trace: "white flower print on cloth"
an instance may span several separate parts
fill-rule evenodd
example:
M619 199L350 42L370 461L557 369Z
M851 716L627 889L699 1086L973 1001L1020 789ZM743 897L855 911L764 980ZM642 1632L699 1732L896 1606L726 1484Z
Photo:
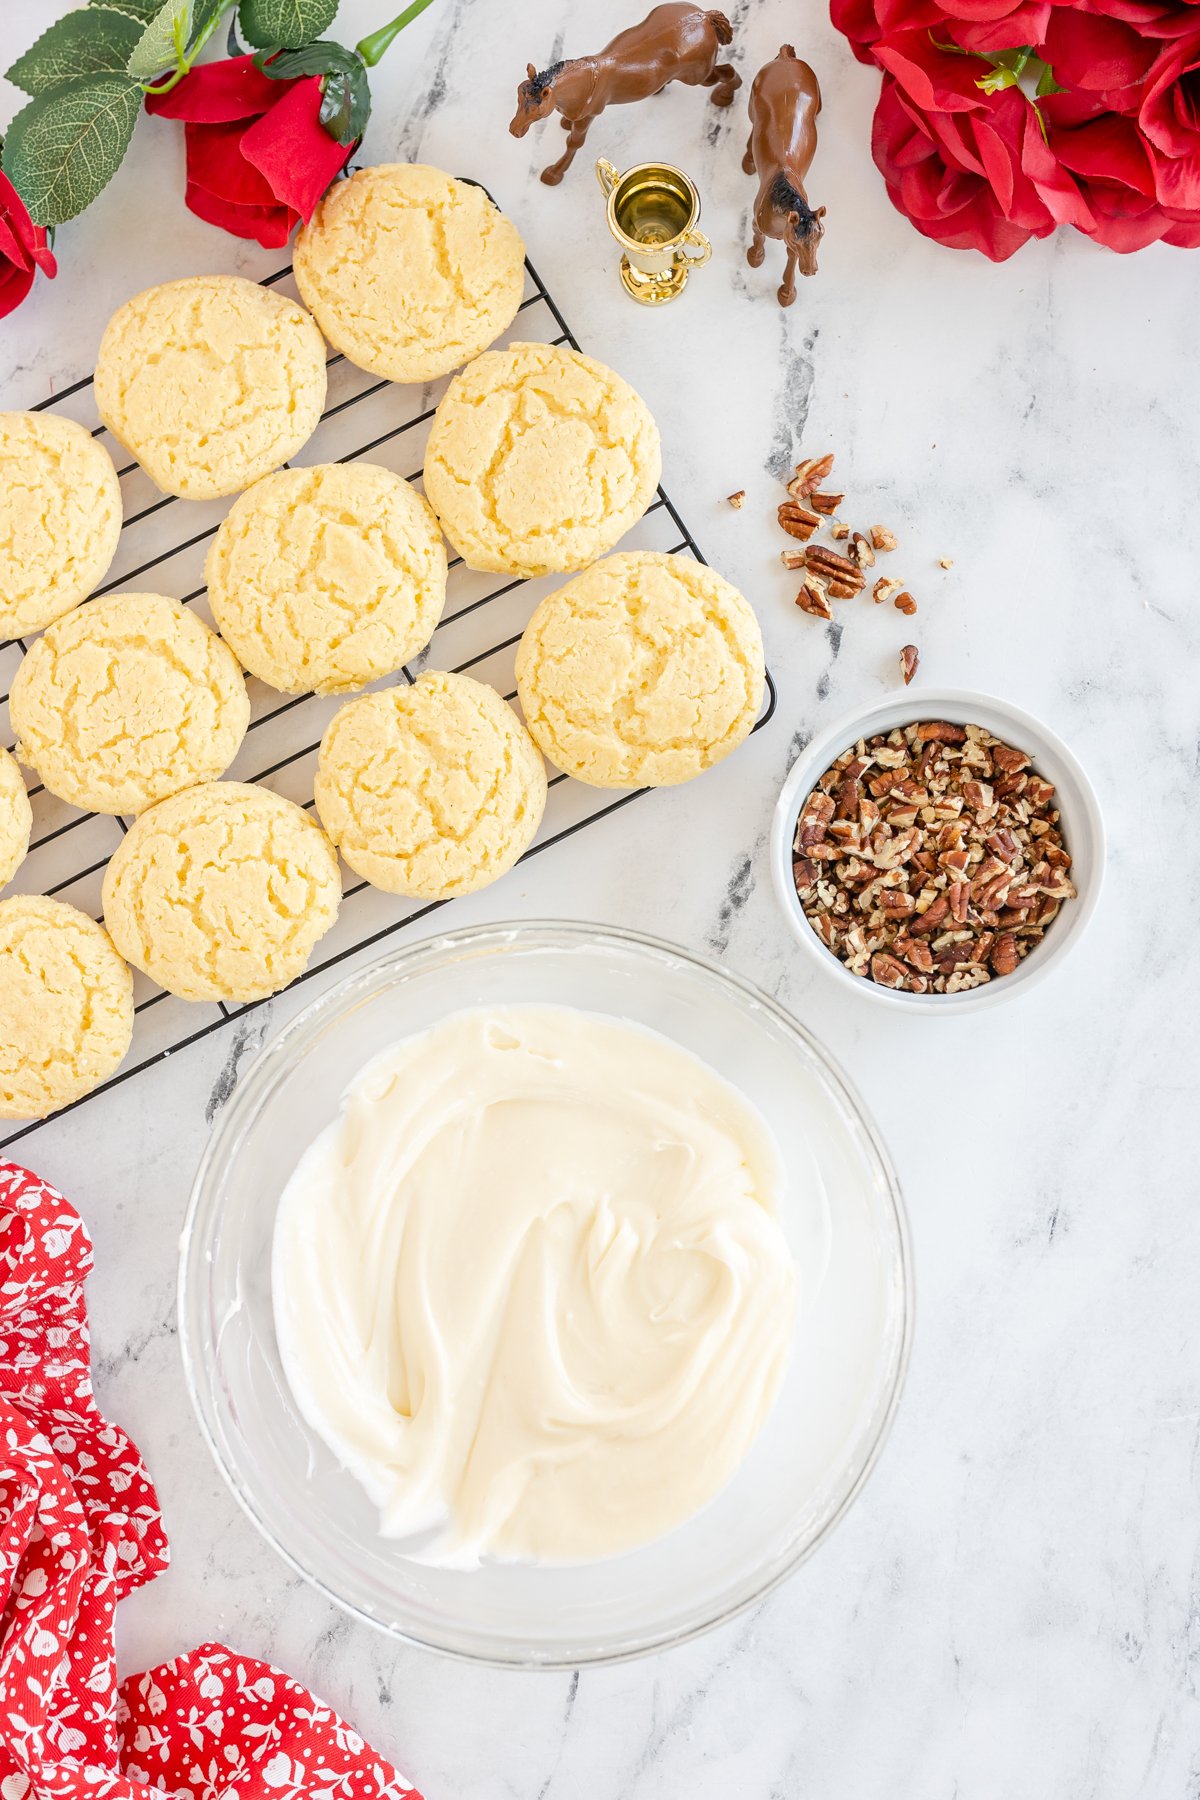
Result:
M83 1284L92 1266L92 1247L81 1218L53 1187L16 1165L0 1161L0 1800L162 1800L162 1794L208 1800L421 1800L415 1789L307 1690L271 1666L211 1644L116 1686L113 1617L117 1601L167 1567L168 1549L153 1485L133 1443L100 1415L93 1396Z

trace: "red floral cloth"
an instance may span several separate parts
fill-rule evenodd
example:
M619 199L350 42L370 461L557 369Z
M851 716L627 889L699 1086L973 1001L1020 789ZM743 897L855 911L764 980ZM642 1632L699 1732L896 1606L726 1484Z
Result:
M53 1187L16 1165L0 1162L0 1800L143 1800L160 1792L191 1800L240 1795L272 1800L421 1800L409 1783L330 1709L272 1666L210 1644L117 1686L112 1618L118 1600L166 1568L169 1554L153 1484L133 1443L99 1414L93 1394L83 1285L93 1263L90 1239L80 1217Z

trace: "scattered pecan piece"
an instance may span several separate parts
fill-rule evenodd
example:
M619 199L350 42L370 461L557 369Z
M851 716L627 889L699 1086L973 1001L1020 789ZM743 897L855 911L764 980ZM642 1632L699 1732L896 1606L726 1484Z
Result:
M825 589L811 577L806 577L795 599L795 604L804 612L827 621L833 617Z
M850 559L823 545L817 544L809 546L806 552L806 565L810 572L829 582L836 582L847 588L850 592L834 597L848 597L861 591L865 583L863 574Z
M845 499L845 495L841 493L828 493L822 490L817 490L808 495L808 502L812 509L826 516L834 514Z
M820 527L822 522L819 515L795 501L782 503L778 509L778 519L780 526L791 536L806 542Z
M805 459L795 465L795 473L791 481L787 484L788 492L799 498L805 498L811 495L831 473L835 458L832 452L821 457Z
M738 509L742 508L746 495L745 489L741 489L732 493L727 496L728 504L733 508Z
M780 553L780 559L784 567L790 571L805 567L806 558L804 550L794 551L785 550Z
M908 617L915 614L918 609L916 599L907 591L903 591L895 597L894 602L895 607Z
M941 558L939 561L939 565L943 570L947 570L953 567L953 559L947 558Z
M872 589L872 595L876 604L884 603L901 590L903 584L897 579L882 576L876 580Z
M848 549L849 558L861 569L874 566L876 560L874 551L867 537L861 532L855 531L851 537Z
M919 651L917 646L909 644L903 647L900 653L900 668L903 679L906 686L911 683L917 672L919 661Z
M836 521L832 524L831 531L831 535L836 540L843 540L849 537L851 529L849 525L841 521Z
M879 523L870 527L870 536L873 548L877 551L889 552L897 548L897 540L889 528Z

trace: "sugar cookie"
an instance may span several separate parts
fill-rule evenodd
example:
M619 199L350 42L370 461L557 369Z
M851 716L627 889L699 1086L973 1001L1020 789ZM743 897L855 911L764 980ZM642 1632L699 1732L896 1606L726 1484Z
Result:
M739 592L708 567L685 556L634 551L610 556L541 601L519 644L516 665L518 689L529 730L546 757L560 769L592 785L617 788L666 785L687 781L724 757L750 733L761 705L764 680L763 645L755 614Z
M165 493L205 500L234 493L281 465L301 448L319 422L326 393L325 347L315 322L298 304L254 282L236 276L214 275L183 279L153 287L127 301L109 321L100 346L93 388L100 417Z
M81 1098L114 1073L129 1048L133 1026L132 977L104 929L75 907L48 897L19 895L0 901L0 1118L41 1118Z
M15 760L6 750L0 749L0 888L12 879L27 853L32 826L32 810L25 784Z
M447 557L433 510L400 475L368 463L348 463L293 468L264 477L238 499L216 535L207 562L208 598L218 625L247 670L276 689L289 692L347 692L392 673L429 641L440 617L446 593Z
M193 787L162 801L139 817L109 863L102 886L105 923L121 953L169 991L185 999L251 1001L278 991L301 973L316 942L335 921L341 890L336 856L327 836L300 806L261 787L221 781Z
M661 476L661 456L658 430L642 399L613 370L568 348L536 344L519 344L480 356L454 379L437 409L425 456L425 490L448 538L472 568L532 576L580 569L608 550L647 511Z
M547 785L542 759L513 711L493 688L462 675L429 671L415 682L351 700L335 714L322 741L315 789L318 814L350 867L380 889L413 897L443 899L483 887L508 870L533 840L544 810Z
M52 626L34 643L17 672L9 702L19 759L35 769L49 791L80 808L110 814L135 814L180 789L218 777L235 758L249 723L250 704L234 653L202 620L176 600L155 594L127 593L94 601Z
M0 413L0 640L34 633L79 605L104 577L115 555L122 525L122 503L118 477L111 458L82 425L51 413Z
M524 247L514 224L476 187L421 164L387 164L358 170L350 179L335 183L299 235L294 251L294 272L302 296L330 342L358 366L398 382L424 382L449 372L493 342L513 322L524 287Z

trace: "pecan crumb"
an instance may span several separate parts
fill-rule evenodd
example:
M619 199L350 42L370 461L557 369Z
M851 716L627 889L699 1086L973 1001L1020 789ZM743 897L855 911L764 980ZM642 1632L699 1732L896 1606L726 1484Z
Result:
M806 556L804 550L796 551L783 550L780 555L781 564L788 570L795 570L805 566Z
M875 550L886 552L894 550L897 546L897 540L889 528L879 523L870 527L870 536L872 545Z
M893 603L897 609L907 616L915 614L918 609L916 599L906 590L896 595Z
M876 604L881 604L890 599L902 589L902 582L894 578L881 577L876 580L872 590L872 595Z
M953 559L949 558L941 558L939 561L939 565L943 570L947 570L953 567Z
M831 534L835 540L843 540L848 538L850 534L851 528L847 523L839 520L832 523Z
M911 683L917 671L919 663L919 652L917 646L909 644L903 647L900 653L900 667L902 676L906 686Z
M728 504L736 509L740 509L744 504L746 492L743 488L727 495Z
M933 718L853 744L822 776L801 807L794 840L793 873L800 904L821 942L856 975L904 992L953 995L1010 975L1043 937L1065 902L1075 895L1054 787L1031 769L1028 756L977 726ZM917 646L907 645L900 662L907 681L906 657L916 669Z

